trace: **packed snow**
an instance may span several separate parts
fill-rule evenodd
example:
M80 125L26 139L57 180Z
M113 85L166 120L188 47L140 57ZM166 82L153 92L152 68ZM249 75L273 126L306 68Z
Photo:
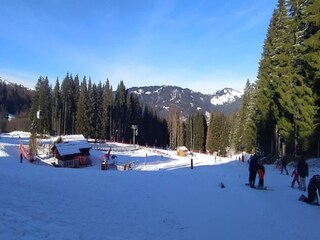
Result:
M288 175L281 175L274 165L266 166L265 184L271 191L255 190L244 185L248 182L248 164L239 161L238 156L223 158L201 154L197 154L193 157L194 169L190 169L191 157L177 157L176 152L144 148L135 151L121 152L112 152L121 163L134 162L132 171L101 170L101 161L106 152L91 150L92 166L74 169L68 168L55 168L38 161L31 163L25 160L20 164L18 144L21 140L27 146L29 133L1 134L0 148L0 239L153 239L307 239L319 239L319 225L320 207L297 201L302 192L297 189L290 188L292 177ZM319 171L315 160L310 166L308 182L311 176ZM219 187L222 182L226 188ZM289 174L294 168L289 167Z

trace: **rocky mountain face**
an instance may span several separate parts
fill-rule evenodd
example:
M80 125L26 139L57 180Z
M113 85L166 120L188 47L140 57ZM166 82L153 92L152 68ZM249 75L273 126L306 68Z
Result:
M237 111L240 109L242 102L242 94L238 91L231 88L226 88L211 94L203 94L199 92L195 92L189 89L173 86L149 86L145 87L137 87L129 88L128 91L136 94L142 102L143 104L147 104L155 109L155 110L160 116L167 117L170 107L176 107L181 110L183 118L197 111L202 111L207 115L212 112L222 112L227 115Z

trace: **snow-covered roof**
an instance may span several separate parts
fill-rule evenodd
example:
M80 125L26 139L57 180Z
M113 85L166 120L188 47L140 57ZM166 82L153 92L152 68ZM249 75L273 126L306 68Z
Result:
M72 142L57 143L54 145L61 156L71 155L80 153L80 149L87 149L91 148L91 145L86 141L70 141Z
M188 149L184 146L179 146L177 149L177 150L182 151L188 151Z
M63 142L76 141L86 141L85 137L83 135L79 134L77 135L70 135L58 136L51 139L54 142L58 141L60 138Z

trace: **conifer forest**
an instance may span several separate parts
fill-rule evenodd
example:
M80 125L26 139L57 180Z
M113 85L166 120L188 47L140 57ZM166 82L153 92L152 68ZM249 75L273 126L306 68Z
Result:
M143 105L135 94L129 93L122 80L114 91L108 79L103 83L94 83L89 79L68 73L60 83L58 78L52 88L47 77L39 77L32 98L32 104L28 113L30 129L39 133L60 135L69 134L83 134L86 138L102 139L130 143L135 139L135 143L142 145L175 148L180 145L184 145L191 150L224 155L242 151L253 152L266 156L300 155L319 156L320 148L320 128L319 124L320 110L320 1L310 0L279 0L271 18L263 46L256 79L253 83L248 80L244 89L241 109L237 112L227 116L221 113L206 113L199 111L192 114L186 118L182 116L180 109L176 106L170 107L168 118L161 117L153 110L153 106ZM1 128L5 130L4 115L12 109L4 104L3 98L9 99L4 92L4 88L1 84L0 94L1 102ZM16 109L17 113L26 111L25 105L20 109ZM42 114L41 119L36 117L39 110Z

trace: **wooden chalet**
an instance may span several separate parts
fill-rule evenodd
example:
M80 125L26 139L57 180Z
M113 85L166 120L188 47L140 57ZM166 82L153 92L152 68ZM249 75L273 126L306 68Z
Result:
M177 155L180 156L185 157L187 155L188 151L188 149L184 146L180 146L178 147L177 148Z
M74 168L80 167L87 166L91 164L90 157L90 153L91 145L87 141L82 135L75 135L79 137L59 137L54 144L51 150L52 150L54 156L57 160L56 165L62 167L76 167Z

